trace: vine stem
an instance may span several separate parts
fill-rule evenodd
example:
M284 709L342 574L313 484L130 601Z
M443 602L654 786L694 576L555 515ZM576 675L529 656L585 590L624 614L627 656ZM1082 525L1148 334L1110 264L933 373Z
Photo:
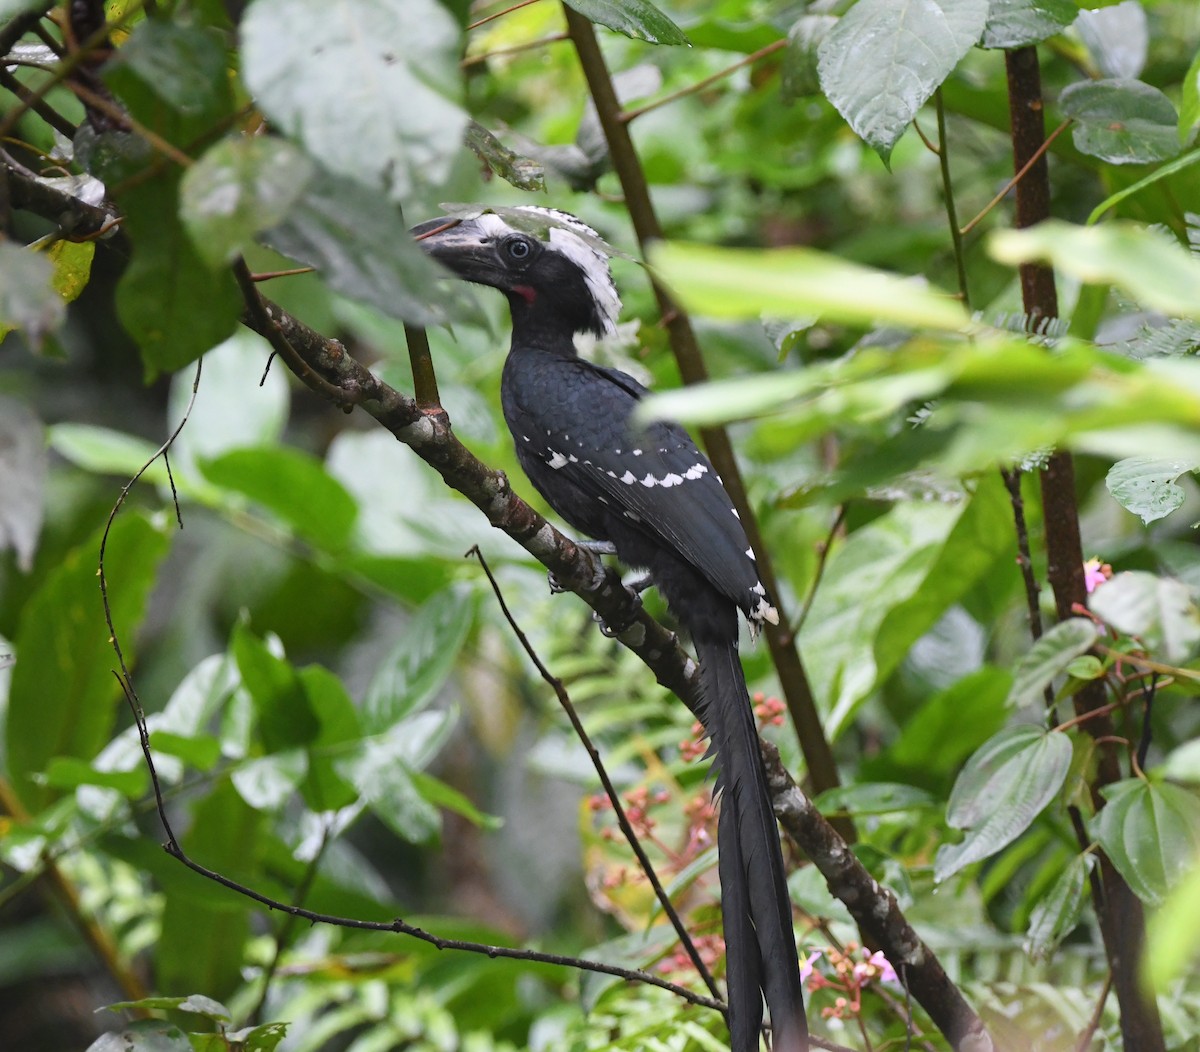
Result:
M713 997L720 998L716 984L657 874L626 814L621 798L610 778L598 750L587 732L561 679L551 673L535 650L513 615L481 549L476 544L466 553L478 560L497 600L504 617L522 648L533 663L544 682L551 688L590 759L613 809L620 828L687 954Z

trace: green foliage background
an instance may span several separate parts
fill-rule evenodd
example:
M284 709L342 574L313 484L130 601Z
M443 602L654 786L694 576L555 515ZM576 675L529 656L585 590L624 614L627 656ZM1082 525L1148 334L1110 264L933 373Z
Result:
M0 1035L11 1048L376 1050L718 1049L726 1038L720 1016L659 989L552 966L436 948L397 934L294 923L187 870L163 851L149 778L119 680L96 575L103 528L120 491L187 417L170 451L142 474L108 534L104 567L111 619L144 707L166 806L189 856L264 895L331 915L414 925L444 938L538 949L651 969L701 991L602 804L587 756L501 617L470 547L481 547L538 653L566 684L620 789L645 808L648 849L719 974L718 901L704 765L694 759L692 717L569 596L548 597L543 570L387 432L311 396L246 328L231 262L242 256L254 272L317 268L264 283L263 292L405 392L414 389L404 323L428 324L443 403L461 440L530 498L499 415L497 389L507 336L502 303L443 285L406 230L457 203L550 205L577 213L611 241L627 326L596 354L669 392L651 409L699 424L729 423L779 576L843 784L817 803L856 822L856 853L899 903L1006 1048L1066 1049L1123 1047L1087 883L1099 845L1152 914L1147 966L1170 1049L1199 1048L1200 988L1195 979L1200 813L1197 736L1200 414L1200 146L1200 8L1187 0L1040 0L572 2L600 34L667 239L651 259L693 313L714 385L675 392L679 379L560 5L387 0L113 3L101 5L115 28L90 90L131 121L116 131L64 85L31 31L0 87L5 170L102 190L122 219L115 239L58 239L54 214L0 206L0 656L0 860ZM1011 502L996 464L1021 465L1035 578L1047 576L1036 471L1052 445L1075 451L1084 551L1123 573L1095 594L1093 613L1030 641ZM826 983L811 996L813 1031L849 1048L904 1047L907 1011L901 988L867 978L856 1014L838 1009L835 962L862 963L854 924L798 855L791 882L802 949ZM1012 178L1004 49L1038 44L1050 130L1070 119L1049 149L1054 226L1014 232L1009 194L954 243L936 142L945 152L960 227ZM1071 694L1104 676L1126 775L1094 801L1095 743L1070 717ZM1062 318L1028 329L1013 265L1039 258L1057 269ZM779 693L765 650L743 647L752 690ZM1134 767L1150 672L1159 673L1145 769ZM38 89L75 136L18 105L17 86ZM798 779L804 762L790 725L765 729ZM47 4L0 2L0 33ZM947 1047L914 1005L923 1047Z

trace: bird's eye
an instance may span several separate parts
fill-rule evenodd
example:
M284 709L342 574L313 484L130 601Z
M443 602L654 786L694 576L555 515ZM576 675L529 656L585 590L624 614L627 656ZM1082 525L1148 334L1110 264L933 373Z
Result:
M508 242L506 249L511 258L518 260L523 260L527 258L531 251L530 245L524 239L515 238Z

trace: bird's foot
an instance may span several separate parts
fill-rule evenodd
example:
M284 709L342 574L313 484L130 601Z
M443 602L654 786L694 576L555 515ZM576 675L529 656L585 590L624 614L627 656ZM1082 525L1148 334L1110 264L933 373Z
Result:
M577 540L573 542L577 548L584 550L597 557L594 563L593 572L589 587L593 590L598 589L604 582L607 572L599 557L616 554L615 546L609 541ZM557 594L571 590L562 584L551 570L547 575L551 594Z
M597 612L593 611L592 618L597 624L602 635L608 638L616 638L628 629L636 619L636 613L642 608L642 602L640 594L641 589L634 588L631 592L631 598L632 606L630 615L618 626L608 624ZM643 582L639 581L635 583L639 585Z

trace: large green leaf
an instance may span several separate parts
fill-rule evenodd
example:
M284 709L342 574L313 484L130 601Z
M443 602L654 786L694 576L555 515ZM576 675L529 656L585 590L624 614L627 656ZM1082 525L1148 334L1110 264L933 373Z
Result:
M1016 708L1040 703L1045 689L1054 679L1065 671L1074 659L1087 652L1095 642L1099 632L1097 626L1087 618L1073 617L1054 626L1041 637L1019 661L1014 673L1014 679L1007 703Z
M409 197L417 187L435 187L446 181L466 127L466 116L458 105L460 34L448 8L434 0L254 0L241 22L243 76L260 105L283 133L300 141L321 163L398 201Z
M996 231L990 238L989 249L994 257L1007 265L1038 261L1047 262L1066 275L1094 284L1118 284L1144 305L1171 314L1200 320L1200 298L1195 293L1200 284L1200 261L1167 235L1129 222L1114 222L1086 228L1051 219L1028 229Z
M163 175L144 182L120 197L125 214L123 227L134 247L132 258L117 287L117 308L122 323L138 344L148 378L183 367L230 336L239 321L243 301L230 270L214 270L202 259L178 218L177 178Z
M1185 498L1184 490L1175 484L1180 475L1200 469L1200 461L1194 459L1174 458L1132 457L1117 462L1108 472L1105 483L1113 498L1127 510L1139 516L1145 525L1162 518L1182 506Z
M907 0L903 4L888 0L859 0L824 38L819 47L819 72L822 90L854 130L887 161L894 145L923 105L964 56L979 41L988 17L989 0Z
M1143 571L1131 571L1118 574L1098 587L1089 598L1089 607L1095 615L1121 631L1141 638L1155 656L1170 663L1179 664L1189 659L1200 642L1200 611L1189 588L1180 581Z
M590 21L600 24L630 37L658 44L687 44L688 40L682 30L660 10L646 0L563 0L567 5L577 11Z
M1076 147L1083 153L1113 164L1143 164L1170 159L1179 153L1178 116L1169 99L1159 90L1140 81L1111 79L1076 83L1063 90L1059 100L1064 115L1073 119L1072 135Z
M912 279L851 263L812 249L794 248L768 251L734 249L683 243L666 243L651 250L651 262L691 310L706 316L755 318L764 313L786 316L814 316L832 322L869 326L875 323L955 331L964 328L968 320L960 304L949 296Z
M338 551L348 546L357 514L357 504L341 484L328 475L318 460L291 447L280 446L233 450L199 465L205 477L217 486L240 493L255 503L267 508L300 535L324 550Z
M984 48L1009 49L1035 44L1060 32L1074 22L1080 11L1074 0L991 0L988 16L981 43Z
M247 249L259 233L282 222L314 171L313 162L294 145L277 137L227 138L206 152L183 176L180 192L181 218L200 255L213 267L225 265Z
M1200 122L1200 50L1198 50L1184 78L1182 89L1178 126L1178 133L1181 144L1185 145L1191 140L1193 133Z
M1145 958L1145 972L1154 992L1164 995L1178 978L1183 977L1189 965L1200 956L1200 855L1197 855L1187 876L1180 880L1159 911L1149 920Z
M321 170L315 174L288 213L286 221L264 233L264 240L279 252L315 267L334 290L371 305L391 316L422 325L443 323L462 300L461 286L456 282L448 292L442 283L446 273L416 246L397 208L377 192L345 176Z
M287 660L274 654L264 642L257 638L240 623L235 629L231 645L244 684L252 700L264 749L270 753L310 744L317 738L320 726L298 673Z
M17 659L10 683L6 733L9 772L16 791L31 812L39 811L53 796L47 788L35 784L32 776L43 770L54 756L92 759L108 739L123 695L112 671L116 666L96 576L100 537L98 533L68 553L24 607L15 640ZM150 589L170 541L164 519L156 521L129 511L117 519L109 536L105 560L106 580L113 619L127 662L133 665L137 635Z
M1167 783L1156 784L1137 777L1109 785L1102 791L1107 803L1091 821L1090 830L1136 895L1149 905L1159 905L1182 879L1200 853L1200 797L1193 791Z
M935 862L935 880L940 882L974 862L990 857L1020 836L1057 795L1067 775L1073 755L1069 736L1029 724L1003 730L974 754L957 779L947 809L947 821L952 827L968 830L963 842L940 847Z

